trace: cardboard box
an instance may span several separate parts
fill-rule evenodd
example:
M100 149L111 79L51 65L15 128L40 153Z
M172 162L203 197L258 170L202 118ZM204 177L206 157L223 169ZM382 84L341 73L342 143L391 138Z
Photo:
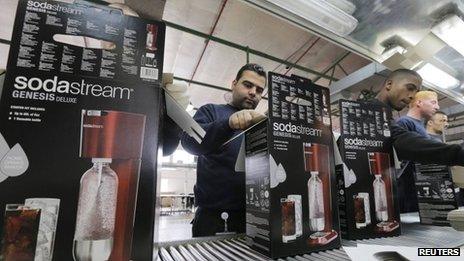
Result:
M390 136L390 129L391 111L383 106L369 103L339 100L341 135L337 142L341 156L341 162L337 162L336 169L338 182L340 217L340 225L342 233L342 238L351 239L361 239L401 235L400 223L399 206L397 201L396 180Z
M273 258L301 254L340 247L340 240L334 168L330 111L329 90L311 83L310 80L294 76L289 77L270 72L268 76L269 96L269 118L253 127L245 133L246 161L246 201L247 243L253 248Z
M450 226L450 220L447 219L448 213L453 210L458 209L458 204L456 198L450 167L445 165L431 164L422 164L416 163L415 166L416 170L415 175L415 187L416 187L420 221L420 224L444 226Z
M164 109L160 87L163 61L165 24L127 16L119 10L83 1L71 3L37 0L21 0L18 5L7 69L0 105L0 233L3 237L0 253L0 259L17 260L21 256L29 260L40 257L44 260L152 260L153 248L158 138L160 124ZM17 234L14 229L29 226L40 218L39 229L23 230L24 235Z

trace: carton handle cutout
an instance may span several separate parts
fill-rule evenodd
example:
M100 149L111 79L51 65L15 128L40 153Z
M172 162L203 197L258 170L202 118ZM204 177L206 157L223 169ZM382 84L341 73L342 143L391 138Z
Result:
M293 104L304 106L311 106L312 104L312 102L305 99L294 96L287 96L286 95L285 100Z
M90 9L92 9L98 12L102 12L105 11L111 13L117 13L121 15L123 15L123 11L119 9L111 8L113 7L109 6L110 3L106 1L102 0L90 0L93 2L91 2L87 0L56 0L54 1L61 2L71 4L73 4ZM118 3L113 3L116 4L120 4Z
M53 40L57 42L66 44L83 48L99 49L108 50L112 50L116 48L116 44L112 42L100 39L90 37L86 36L76 35L60 34L56 34L53 36Z

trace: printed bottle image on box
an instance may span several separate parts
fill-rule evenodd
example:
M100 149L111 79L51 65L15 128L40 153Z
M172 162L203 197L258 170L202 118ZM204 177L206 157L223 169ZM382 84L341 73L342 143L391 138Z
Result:
M114 261L151 260L153 253L157 163L160 128L164 112L161 81L164 47L165 27L163 23L123 15L121 10L84 1L75 3L41 0L19 0L12 39L0 106L0 260L9 261L73 260L78 261L110 260Z
M136 198L137 194L141 156L145 126L145 115L115 111L83 110L81 120L80 157L91 159L93 166L84 173L80 181L80 188L76 221L76 228L74 236L73 254L75 260L108 260L113 251L115 256L126 255L132 236L132 231L128 225L134 218Z
M392 154L392 148L389 141L390 135L389 127L391 116L391 112L382 106L374 104L341 100L339 104L341 115L340 119L341 135L337 142L342 162L337 163L337 176L339 192L339 201L342 237L349 239L359 239L392 236L400 235L399 210L396 193L396 180Z
M285 76L269 72L269 118L253 127L245 133L246 163L247 243L253 248L273 258L306 253L340 247L340 239L334 168L331 126L328 89L313 84L310 80L296 76Z

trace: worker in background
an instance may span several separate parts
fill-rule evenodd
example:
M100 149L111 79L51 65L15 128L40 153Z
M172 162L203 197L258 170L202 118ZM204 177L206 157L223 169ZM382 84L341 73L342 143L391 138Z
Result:
M439 108L437 97L437 93L430 91L418 91L409 105L409 109L407 115L400 117L397 121L398 125L410 131L415 132L426 138L430 138L425 128L425 122L431 119ZM398 193L401 213L418 211L418 206L417 195L415 187L415 163L412 161L402 161L401 168L397 175Z
M438 111L427 121L426 126L426 130L429 136L430 137L438 141L444 142L444 130L449 127L448 119L447 115L444 112Z
M464 150L460 145L452 144L446 144L432 140L417 133L406 129L392 121L391 128L392 136L390 141L394 147L398 155L399 159L412 161L425 164L440 164L452 166L457 165L464 166ZM382 87L376 98L370 101L375 104L386 106L398 111L409 105L422 83L422 79L418 73L414 71L405 69L398 69L391 73L384 82Z
M399 125L393 121L390 128L391 132L391 138L389 141L393 146L400 160L407 160L425 164L439 164L451 166L458 165L464 166L464 148L456 144L447 144L433 140L418 133L407 129ZM400 111L411 103L415 95L420 89L422 82L422 78L417 72L405 69L400 69L392 72L385 80L380 91L374 99L370 101L371 103L385 106Z
M206 133L201 145L185 133L182 136L182 146L190 153L198 156L197 169L197 179L194 188L196 212L192 224L192 237L211 236L221 232L225 232L225 222L227 222L227 230L239 233L245 233L245 173L235 171L235 165L242 141L243 135L224 145L224 143L253 124L265 119L264 115L259 113L254 110L262 97L266 81L266 73L260 65L254 64L245 64L238 72L231 84L232 94L232 101L228 104L207 104L199 108L193 118L205 129Z
M445 140L444 136L444 132L448 127L449 126L448 119L447 115L443 112L439 111L437 111L430 120L427 121L426 127L427 133L428 133L430 138L435 139L435 140L444 142ZM459 187L455 186L455 189L456 199L459 207L464 205L464 189ZM463 146L463 144L460 145Z

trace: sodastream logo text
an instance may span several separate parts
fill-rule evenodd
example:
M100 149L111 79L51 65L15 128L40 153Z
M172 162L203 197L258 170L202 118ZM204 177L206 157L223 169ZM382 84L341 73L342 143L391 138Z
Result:
M68 94L84 96L89 96L111 98L125 99L130 100L133 89L119 87L115 87L108 85L103 86L99 84L88 82L83 79L79 82L68 82L70 81L59 79L56 75L55 77L42 80L41 78L35 77L29 78L25 76L18 76L15 78L14 89L21 91L29 91L52 94Z
M82 15L82 10L80 10L61 5L57 3L53 4L45 2L40 2L29 0L27 3L28 10L30 8L34 9L38 11L43 10L43 11L48 10L57 12L61 12L78 15Z
M365 147L382 147L383 145L383 141L375 140L364 139L356 138L348 138L344 140L344 142L346 147L350 146Z
M288 123L282 123L274 122L273 125L273 130L276 131L280 131L289 133L306 135L315 136L321 136L322 134L322 130L301 125L295 125L290 122Z

